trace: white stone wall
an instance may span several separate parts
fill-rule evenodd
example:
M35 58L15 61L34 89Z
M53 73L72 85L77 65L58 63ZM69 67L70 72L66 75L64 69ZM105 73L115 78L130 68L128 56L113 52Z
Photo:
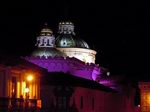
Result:
M74 57L86 63L95 63L95 61L96 51L90 49L80 48L56 48L59 50L62 52L63 52L69 57Z

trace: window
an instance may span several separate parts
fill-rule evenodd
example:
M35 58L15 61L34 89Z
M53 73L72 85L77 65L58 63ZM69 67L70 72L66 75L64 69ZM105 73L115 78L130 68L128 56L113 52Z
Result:
M81 101L80 104L80 108L83 109L83 96L81 96L80 101Z
M60 96L59 98L58 96L58 106L59 108L63 108L66 109L67 103L67 101L65 95L64 97Z
M94 110L94 96L92 99L92 110Z

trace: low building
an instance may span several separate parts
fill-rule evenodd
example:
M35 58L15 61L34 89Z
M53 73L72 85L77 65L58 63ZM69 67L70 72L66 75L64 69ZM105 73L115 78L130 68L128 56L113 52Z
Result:
M9 56L9 57L5 55L6 56L2 56L1 54L0 59L0 111L7 111L4 109L10 109L14 108L17 111L16 109L20 109L24 107L26 107L25 104L25 103L28 99L28 106L34 106L36 107L37 100L40 100L40 80L41 74L43 74L45 70L42 68L41 68L18 57Z
M53 73L50 73L46 75L43 76L42 80L41 93L42 105L42 109L46 112L133 112L135 111L134 102L134 96L135 92L133 88L131 86L127 87L128 86L124 85L124 90L121 92L115 90L101 84L97 83L97 82L74 76L71 75L71 74L57 72Z

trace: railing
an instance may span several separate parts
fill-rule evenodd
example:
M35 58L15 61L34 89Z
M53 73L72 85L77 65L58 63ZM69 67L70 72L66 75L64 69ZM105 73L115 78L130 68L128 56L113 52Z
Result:
M39 109L37 107L37 99L29 99L15 98L1 98L0 96L0 112L39 112Z

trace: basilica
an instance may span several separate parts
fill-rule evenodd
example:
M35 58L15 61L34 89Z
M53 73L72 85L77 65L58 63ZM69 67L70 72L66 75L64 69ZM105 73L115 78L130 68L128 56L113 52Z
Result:
M96 56L97 52L90 47L87 42L79 37L75 32L75 27L73 23L69 21L63 21L58 24L58 33L54 35L51 27L50 29L46 23L43 27L36 38L36 49L29 56L21 57L23 56L13 58L8 60L5 56L1 56L0 71L0 110L5 111L9 109L15 109L19 112L23 112L27 110L29 112L35 111L52 112L134 112L139 111L134 104L135 93L135 89L129 81L120 75L121 76L111 76L109 70L103 67L96 63ZM2 102L5 100L5 103Z

